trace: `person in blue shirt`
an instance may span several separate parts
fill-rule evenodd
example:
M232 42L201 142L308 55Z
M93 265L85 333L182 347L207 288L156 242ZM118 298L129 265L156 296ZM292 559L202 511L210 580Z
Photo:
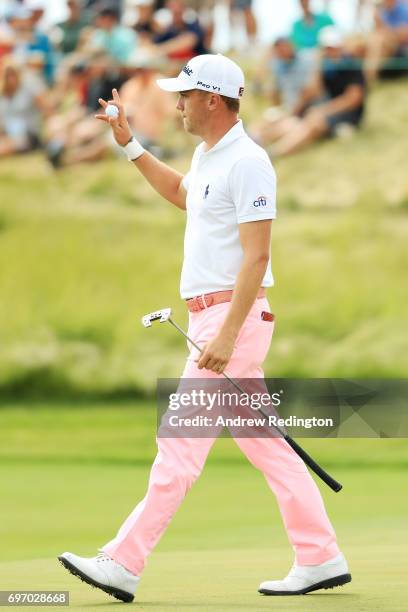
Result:
M408 2L405 0L381 0L375 14L375 29L369 37L367 42L366 63L365 72L367 81L371 83L377 79L383 66L388 62L390 58L395 58L394 63L400 68L399 72L408 70Z
M333 19L326 13L312 13L310 5L310 0L300 0L300 3L303 13L302 17L293 24L291 35L291 39L296 49L300 50L307 49L316 49L318 46L319 33L323 28L334 24Z
M171 21L166 29L155 36L153 40L156 47L156 53L164 55L174 62L187 63L191 58L208 53L205 44L205 33L198 20L194 18L190 20L186 14L186 6L184 0L167 0L165 6L169 11L171 15Z
M408 5L405 0L387 0L382 3L383 6L380 10L380 16L385 24L392 29L400 29L400 28L408 25Z
M137 36L134 30L120 25L119 21L120 17L119 11L113 6L107 5L98 12L95 17L95 24L97 29L94 33L91 43L92 47L104 50L118 65L124 65L135 50L137 45Z
M23 6L15 5L7 16L8 23L16 37L16 42L14 54L19 56L23 61L27 61L31 54L40 54L43 58L43 76L48 84L52 84L54 79L55 65L55 59L54 50L48 36L36 27L32 12Z
M54 51L49 38L46 34L38 30L34 30L32 39L27 46L27 51L30 53L40 52L44 58L44 63L43 72L46 82L51 85L54 81L55 65L55 61Z

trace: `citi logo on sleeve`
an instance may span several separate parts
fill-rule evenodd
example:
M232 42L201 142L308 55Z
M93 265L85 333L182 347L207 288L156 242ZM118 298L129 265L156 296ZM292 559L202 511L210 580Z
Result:
M265 196L259 196L258 199L253 202L253 206L257 208L260 207L265 207L267 204L267 200Z

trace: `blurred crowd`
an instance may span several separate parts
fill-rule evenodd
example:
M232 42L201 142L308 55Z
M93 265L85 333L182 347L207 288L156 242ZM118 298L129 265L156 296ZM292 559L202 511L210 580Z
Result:
M218 12L222 9L229 20L231 53L249 71L248 88L268 101L268 110L248 126L251 135L274 156L290 155L324 136L349 136L363 124L367 98L373 84L380 78L396 78L408 74L408 0L357 0L355 32L344 35L332 17L330 0L324 2L324 12L315 12L313 0L298 0L299 16L288 31L265 47L259 41L257 21L252 0L66 0L66 20L50 26L44 18L46 0L8 0L0 21L0 157L42 149L54 168L86 161L95 161L112 154L115 148L105 124L94 119L99 97L110 100L112 87L119 90L133 131L146 148L162 159L177 154L168 144L172 131L179 120L173 99L157 87L156 80L161 75L176 75L193 56L213 51ZM233 36L239 29L240 37Z

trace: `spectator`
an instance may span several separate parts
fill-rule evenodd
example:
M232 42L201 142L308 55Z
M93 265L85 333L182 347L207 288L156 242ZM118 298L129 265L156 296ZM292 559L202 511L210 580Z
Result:
M35 29L42 31L44 27L44 19L45 9L44 5L46 0L24 0L24 7L28 9L31 13L31 20Z
M137 9L137 19L133 26L139 37L142 45L145 42L151 42L152 38L155 33L154 18L154 0L134 0L131 5Z
M119 25L119 12L115 7L106 5L96 14L95 21L96 30L91 40L91 46L96 49L102 49L119 65L125 64L130 56L134 51L136 47L137 41L136 33L132 29Z
M48 84L52 84L54 77L55 66L54 65L54 52L50 41L47 35L35 28L35 18L34 20L31 12L25 8L17 5L11 12L8 17L9 23L16 36L16 43L14 53L20 57L21 61L26 61L31 53L41 53L44 59L43 66L43 74Z
M38 80L32 79L24 75L22 67L10 57L5 59L0 67L0 157L29 151L35 148L39 141L42 123L42 118L49 110L46 100L46 91Z
M230 0L231 12L232 24L234 25L235 20L234 17L239 15L244 17L246 33L249 45L255 44L257 33L257 22L253 10L253 0Z
M163 156L161 150L163 137L170 123L176 121L177 115L175 102L159 88L156 81L158 77L157 70L158 62L153 59L140 58L136 55L129 62L128 73L130 77L121 88L120 95L130 125L139 141L149 150L154 149L155 155Z
M380 0L379 5L376 10L375 17L375 31L368 37L365 72L368 83L371 83L377 79L381 69L389 58L395 57L406 71L408 67L408 3L404 0Z
M289 38L282 37L277 39L268 54L266 61L266 68L273 76L274 81L270 95L273 106L268 108L264 113L262 118L251 124L249 130L253 139L258 142L269 142L269 130L274 131L276 123L280 121L285 117L290 117L297 106L304 90L310 81L310 61L297 51ZM266 78L267 71L263 66L257 78Z
M160 54L165 55L171 60L184 63L194 57L208 52L204 44L205 34L197 19L189 20L185 17L185 5L183 0L168 0L165 7L170 11L171 17L171 23L159 34L154 37L154 42L157 46L156 50Z
M96 101L90 99L89 92L90 84L92 80L92 71L89 64L94 59L90 58L88 61L85 59L79 59L72 64L69 68L67 78L64 78L62 84L64 92L60 99L65 101L65 97L70 94L74 96L74 106L85 109L90 114L96 107Z
M270 62L270 66L275 78L275 87L272 93L272 99L275 104L282 104L287 111L291 112L298 102L299 98L310 78L310 62L305 60L304 56L296 50L291 40L287 38L279 38L275 43L273 49L273 55Z
M44 132L46 144L45 150L49 161L56 168L80 161L88 161L101 159L100 145L102 141L106 144L106 135L95 122L92 110L92 102L95 106L95 100L90 101L89 90L89 83L92 73L92 62L82 60L68 67L66 74L60 76L55 93L59 103L57 111L47 121Z
M272 151L277 155L288 155L296 152L320 138L327 135L335 136L341 132L345 133L359 126L363 118L366 93L364 76L358 63L352 58L344 54L342 38L337 29L331 26L323 29L319 37L322 48L322 59L321 64L312 83L304 91L295 109L293 117L285 118L270 125L263 138L264 143L277 141ZM326 99L321 100L324 94Z
M310 0L300 0L300 3L303 14L303 16L293 24L291 36L292 41L296 49L301 50L311 49L315 50L318 46L319 33L323 28L334 24L332 18L326 13L312 13L310 6Z
M101 97L110 97L113 88L120 88L124 80L121 70L119 70L114 60L108 56L100 49L86 54L87 68L87 92L88 106L96 111L99 106L98 99Z
M91 20L101 9L104 6L115 7L118 17L119 22L122 17L122 6L126 0L81 0L82 6L87 18Z
M128 79L121 89L121 97L134 132L145 148L161 158L167 154L162 145L163 136L166 132L168 124L176 118L176 107L170 98L157 85L157 59L148 59L136 54L128 62L126 69ZM95 121L93 115L83 101L82 106L75 106L66 113L55 116L49 121L47 128L47 154L49 160L55 168L103 159L111 153L113 148L117 152L117 147L107 132L104 124ZM75 88L80 92L83 83L87 76L86 65L73 65L65 88L71 91Z
M62 54L65 55L72 53L77 49L82 30L88 25L88 21L81 15L81 7L78 0L68 0L67 5L69 12L68 19L57 26L60 34L60 40L59 47Z
M217 3L217 0L186 0L185 5L191 12L191 17L194 18L194 13L199 22L199 23L205 34L204 43L204 47L208 49L212 49L212 43L215 30L215 7Z

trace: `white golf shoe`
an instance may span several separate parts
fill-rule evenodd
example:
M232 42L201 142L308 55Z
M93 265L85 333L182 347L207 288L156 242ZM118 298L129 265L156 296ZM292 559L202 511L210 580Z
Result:
M139 582L140 578L129 571L124 567L107 556L104 552L100 552L96 557L88 558L80 557L70 552L66 552L58 557L63 566L72 574L79 577L83 581L102 590L115 598L125 602L129 602L133 601L135 592Z
M341 552L337 556L319 565L305 566L301 566L294 563L288 575L282 580L262 582L258 590L260 593L266 595L299 595L320 589L327 589L343 585L351 581L351 575L348 568L347 563Z

